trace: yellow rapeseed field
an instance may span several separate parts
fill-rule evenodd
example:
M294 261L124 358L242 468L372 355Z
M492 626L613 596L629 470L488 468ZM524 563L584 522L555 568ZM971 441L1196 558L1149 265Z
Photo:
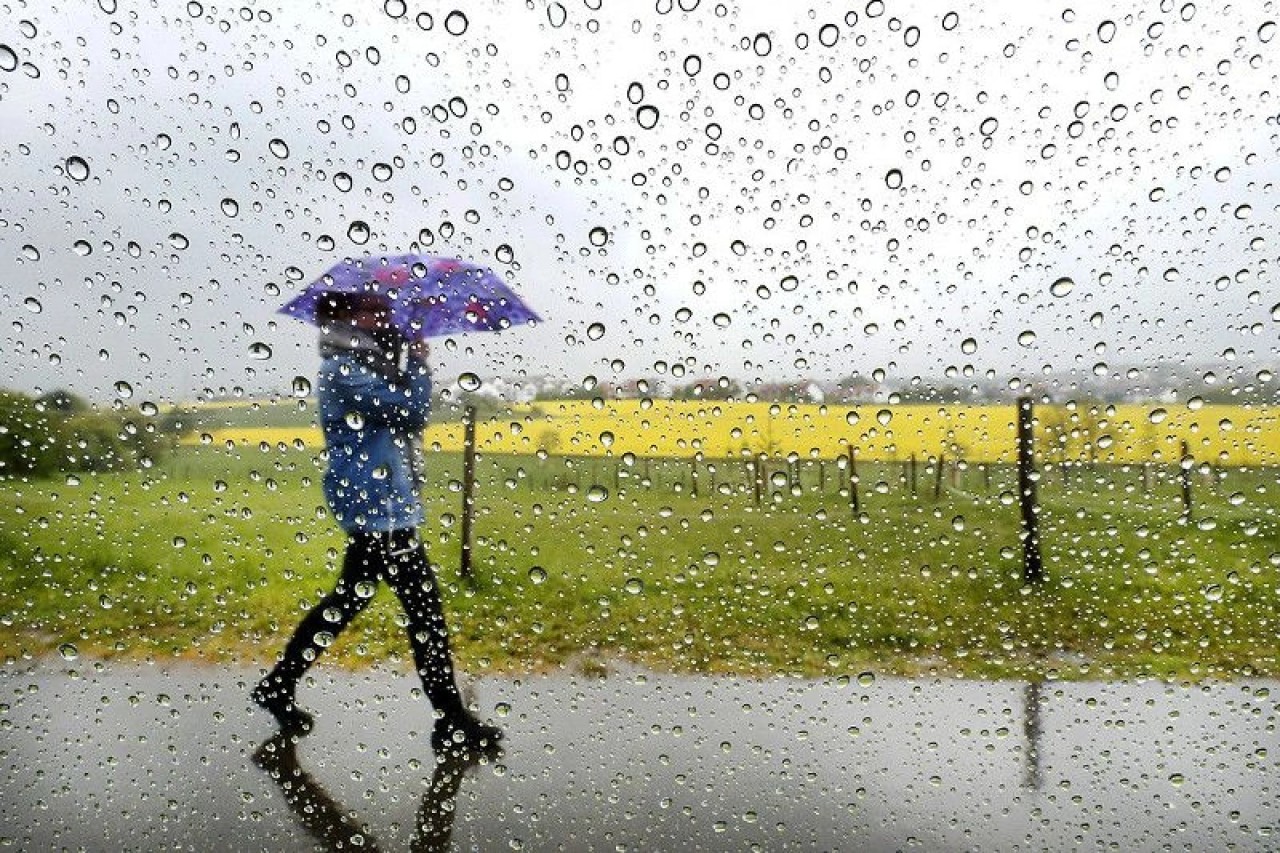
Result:
M589 401L546 401L512 408L508 415L477 424L477 449L484 454L529 454L541 450L553 454L593 456L633 454L637 456L727 458L766 454L772 457L835 458L854 449L859 459L888 460L944 456L974 462L1011 462L1015 460L1016 411L1013 405L824 405L705 401L624 400L600 403ZM1280 410L1273 407L1168 404L1036 406L1036 450L1041 461L1166 462L1181 460L1184 439L1194 460L1224 465L1280 465ZM320 431L312 426L217 429L202 440L220 443L322 447ZM454 452L463 449L463 426L454 422L430 426L424 438L429 449Z

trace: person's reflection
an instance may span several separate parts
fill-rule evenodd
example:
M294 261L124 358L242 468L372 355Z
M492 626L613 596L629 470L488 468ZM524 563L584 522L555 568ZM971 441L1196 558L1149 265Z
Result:
M266 772L279 786L291 811L307 831L324 849L339 850L362 849L372 851L379 850L377 842L351 812L340 807L320 784L301 767L297 757L296 739L279 732L261 745L253 755L254 763ZM455 812L455 800L465 774L479 763L480 756L470 752L461 757L439 759L418 811L414 836L410 842L410 851L449 851Z

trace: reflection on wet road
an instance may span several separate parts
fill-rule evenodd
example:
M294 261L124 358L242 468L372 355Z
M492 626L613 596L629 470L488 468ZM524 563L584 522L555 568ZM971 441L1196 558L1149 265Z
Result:
M438 765L430 748L430 713L407 679L387 672L322 674L299 697L317 715L317 730L294 745L275 737L266 714L250 711L246 696L256 671L54 660L7 665L0 673L1 843L21 849L85 848L306 849L543 849L919 849L934 850L1089 849L1272 850L1280 846L1280 684L1257 680L1194 687L1155 683L1083 684L881 679L760 681L626 673L599 680L555 675L475 683L474 704L508 731L505 753L466 764Z

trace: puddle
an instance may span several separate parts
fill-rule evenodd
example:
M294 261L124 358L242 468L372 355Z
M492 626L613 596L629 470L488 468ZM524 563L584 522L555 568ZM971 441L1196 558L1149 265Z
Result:
M1266 850L1280 846L1280 683L1264 680L1207 685L981 682L879 678L872 683L684 677L630 672L599 679L552 676L481 680L473 684L473 703L508 732L503 755L469 767L438 767L430 747L430 711L405 677L383 671L355 674L320 669L299 700L317 715L318 728L289 754L260 749L273 732L269 719L245 699L257 671L54 660L0 670L1 843L22 849L191 847L198 849L412 849L993 850L1095 849Z

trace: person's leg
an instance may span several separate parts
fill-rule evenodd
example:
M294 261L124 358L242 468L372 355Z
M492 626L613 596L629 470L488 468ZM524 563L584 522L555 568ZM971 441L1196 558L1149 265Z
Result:
M433 746L439 751L465 752L495 748L503 735L499 728L483 723L466 709L457 686L445 618L437 584L423 547L414 530L394 531L391 538L392 555L385 578L401 600L407 617L407 627L416 668L428 698L439 715L433 731Z
M297 684L305 672L348 623L368 605L376 588L377 575L384 569L385 541L379 543L377 534L357 532L350 535L344 559L343 568L335 589L313 607L299 624L275 667L258 685L253 694L255 701L272 712L284 726L298 728L310 728L310 717L297 709L293 700Z
M423 547L414 530L398 530L391 533L390 553L384 578L399 598L407 617L407 630L416 669L428 698L435 709L445 715L452 715L462 710L462 700L457 686L446 624L438 588Z

